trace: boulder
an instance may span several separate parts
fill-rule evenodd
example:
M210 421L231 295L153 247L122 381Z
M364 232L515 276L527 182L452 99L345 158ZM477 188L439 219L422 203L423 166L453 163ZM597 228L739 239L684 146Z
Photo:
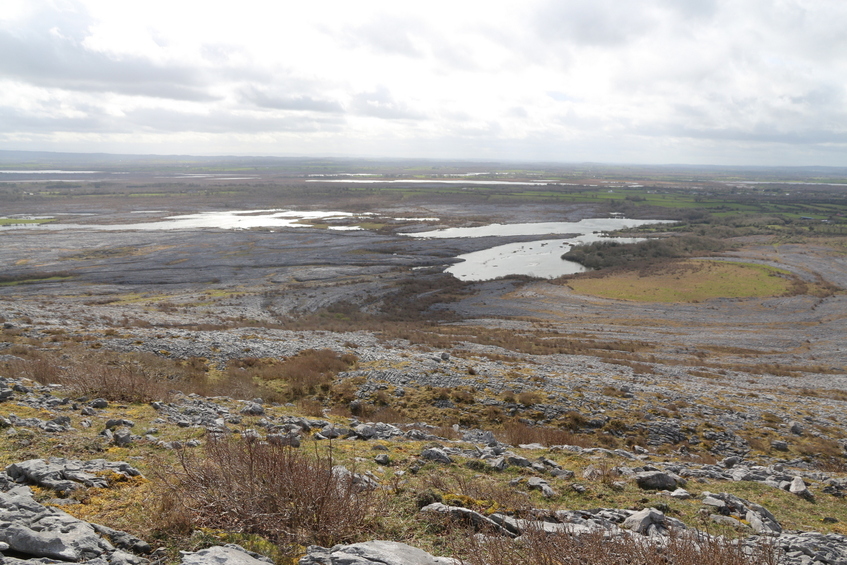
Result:
M336 546L329 548L314 546L307 547L307 554L299 560L299 565L459 565L459 561L450 558L436 557L420 549L403 543L391 541L374 540L366 542L343 546ZM187 564L183 565L201 565L199 564Z
M788 490L793 494L810 501L814 498L812 494L808 489L802 477L797 476L793 478Z
M670 493L670 496L677 499L684 500L690 499L693 496L685 489L681 488L677 488L677 489Z
M436 502L423 507L420 512L424 514L430 513L435 514L442 514L454 519L470 524L476 529L481 530L489 530L504 535L514 537L514 534L491 519L475 511L461 507L447 505L439 502Z
M181 552L182 556L181 565L266 565L274 562L267 558L246 550L234 544L229 544L225 546L214 546L195 552Z
M633 514L623 522L622 527L643 535L661 535L667 532L665 524L665 517L662 512L654 508L646 508Z
M35 484L62 493L66 493L82 487L91 487L104 488L108 486L108 481L101 473L110 472L128 477L139 476L139 471L125 462L120 461L114 462L98 459L87 461L81 461L52 457L46 460L42 459L34 459L13 464L7 467L6 473L10 478L19 483Z
M114 551L114 547L99 536L91 525L55 508L44 506L34 500L28 487L16 487L5 493L0 493L0 542L8 544L10 550L16 553L37 557L44 557L66 561L81 561L95 558Z
M113 434L113 441L116 446L120 447L124 447L129 445L133 442L133 437L131 431L127 428L118 428Z
M772 440L771 445L772 449L779 451L788 451L788 443L783 440Z
M421 457L424 459L447 464L452 463L452 459L440 448L430 448L425 450L421 453Z
M635 475L636 482L640 488L647 490L675 490L678 484L677 480L669 474L659 471L646 471Z
M256 416L263 415L265 411L262 405L258 403L254 402L248 402L239 412L245 415Z
M553 498L559 495L555 490L551 488L547 481L537 477L532 477L528 479L527 485L530 490L540 490L546 498Z

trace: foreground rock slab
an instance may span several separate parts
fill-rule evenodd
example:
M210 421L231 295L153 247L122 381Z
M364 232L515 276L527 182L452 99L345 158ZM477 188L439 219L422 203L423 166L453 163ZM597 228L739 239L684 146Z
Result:
M349 545L339 545L328 549L316 546L310 546L307 550L307 554L299 560L299 565L459 565L460 561L450 558L435 557L420 549L399 542L376 540Z
M55 508L46 507L35 501L28 487L18 487L4 493L0 493L0 541L5 542L13 552L36 557L43 557L76 562L95 558L115 551L114 547L99 536L91 525Z
M225 546L215 546L195 552L181 552L182 556L181 565L267 565L274 562L268 558L246 550L238 545L233 544L229 544Z

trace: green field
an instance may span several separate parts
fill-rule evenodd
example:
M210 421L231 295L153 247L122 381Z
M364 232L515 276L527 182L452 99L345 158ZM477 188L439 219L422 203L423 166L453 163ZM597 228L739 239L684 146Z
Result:
M646 276L637 271L611 274L601 278L575 278L568 281L568 285L576 292L611 299L672 303L697 302L717 298L743 298L777 296L790 292L793 280L787 271L759 264L703 260L690 260L659 267Z

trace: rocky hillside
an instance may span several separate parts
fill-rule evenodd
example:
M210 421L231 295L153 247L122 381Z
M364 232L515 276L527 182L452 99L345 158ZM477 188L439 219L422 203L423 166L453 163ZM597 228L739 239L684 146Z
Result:
M453 343L449 349L368 333L295 332L263 328L198 331L173 329L75 330L10 319L4 327L0 420L4 474L0 475L0 543L4 563L88 562L101 564L200 563L442 563L521 563L595 555L594 563L654 562L662 551L677 563L741 563L847 563L844 397L825 383L736 372L702 375L675 365L631 366L588 355L529 354L472 341Z

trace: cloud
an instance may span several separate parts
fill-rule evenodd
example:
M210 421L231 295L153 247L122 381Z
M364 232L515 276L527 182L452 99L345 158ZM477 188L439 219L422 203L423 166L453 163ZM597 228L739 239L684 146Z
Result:
M810 160L817 150L830 164L838 155L823 147L843 146L847 120L847 64L846 3L835 0L732 1L728 0L526 0L522 3L492 0L483 9L468 3L433 0L427 5L390 2L355 4L334 0L318 6L268 8L256 0L248 0L236 11L194 1L147 0L143 9L120 7L104 0L17 0L25 9L0 13L0 132L7 132L3 142L29 133L49 140L51 131L96 141L115 140L115 152L136 134L147 143L177 148L187 139L198 148L235 146L232 152L273 151L270 139L285 139L312 152L349 150L376 155L448 155L596 160L651 160L714 158L763 160L769 147L788 159L792 150Z
M342 117L317 117L302 115L268 116L262 114L240 113L229 111L221 111L206 113L196 113L167 110L156 108L147 108L130 111L126 115L126 122L138 131L173 132L242 133L305 132L339 132L345 123Z
M281 94L277 92L270 92L254 86L245 90L242 94L243 100L262 108L298 111L308 111L328 113L341 113L345 110L338 101L316 98L300 94Z
M644 7L649 4L642 2L621 2L617 0L570 0L566 2L551 0L541 6L534 19L534 26L545 40L580 46L612 47L625 44L637 37L647 35L656 27L657 23L650 10Z
M408 18L387 16L374 19L364 24L347 27L342 33L342 43L353 48L363 47L381 55L396 55L416 58L421 57L425 54L416 45L416 35L422 34L423 28L420 23Z
M86 48L84 42L91 21L85 12L71 11L58 14L52 11L38 11L31 19L0 28L0 75L17 79L38 86L90 92L107 92L194 101L208 101L216 99L208 90L208 80L198 69L183 64L161 65L144 58L126 55L115 57Z
M58 132L113 133L132 131L127 124L123 124L95 108L85 108L85 112L74 116L60 115L53 115L42 112L36 113L6 106L0 106L0 132L7 133L22 132L44 134Z
M395 101L386 87L381 86L372 91L356 93L352 98L349 108L352 113L372 117L390 120L421 120L427 117L423 113L413 110L403 103Z

